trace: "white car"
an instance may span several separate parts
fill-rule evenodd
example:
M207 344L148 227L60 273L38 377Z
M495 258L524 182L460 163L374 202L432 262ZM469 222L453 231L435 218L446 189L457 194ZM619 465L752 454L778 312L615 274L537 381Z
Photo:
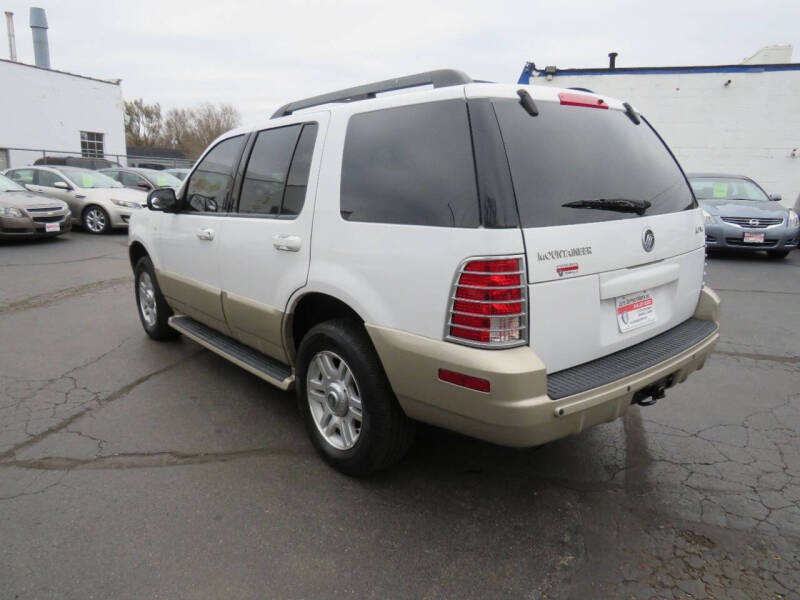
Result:
M82 225L87 232L94 234L106 233L115 227L127 227L131 214L146 207L147 192L125 188L118 182L99 172L82 168L66 166L30 166L5 170L5 175L30 191L63 200L70 208L73 223Z
M162 189L149 193L150 211L138 211L131 220L129 248L139 314L147 335L159 340L181 333L282 389L295 388L313 445L330 464L349 474L366 474L391 464L408 448L416 420L508 446L536 446L622 416L631 404L650 405L704 364L718 339L719 297L704 284L705 241L703 216L680 165L647 121L627 103L589 93L545 87L474 82L461 71L443 70L380 82L291 103L257 126L225 133L208 148L178 191Z

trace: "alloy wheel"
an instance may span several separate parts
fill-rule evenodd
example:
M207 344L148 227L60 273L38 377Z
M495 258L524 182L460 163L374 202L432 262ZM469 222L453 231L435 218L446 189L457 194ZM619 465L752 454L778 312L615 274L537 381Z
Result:
M339 450L350 450L359 439L363 418L362 403L357 382L350 368L344 360L334 352L325 350L315 354L309 364L306 380L307 398L312 418L319 432L328 444Z

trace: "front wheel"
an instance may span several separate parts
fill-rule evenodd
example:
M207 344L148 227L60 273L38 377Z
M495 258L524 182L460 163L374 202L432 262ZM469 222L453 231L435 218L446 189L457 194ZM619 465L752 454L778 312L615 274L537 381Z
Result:
M387 467L399 460L406 452L413 438L413 425L403 412L396 399L377 355L362 325L354 320L341 319L322 323L312 328L303 339L298 352L296 390L308 433L316 449L326 461L338 470L350 475L366 475Z
M82 223L85 230L93 234L103 234L108 232L111 228L110 219L108 214L101 206L91 205L84 210L82 217Z
M777 259L778 260L786 258L790 252L787 250L771 250L767 252L768 256L773 259Z
M160 341L177 338L180 333L168 326L168 319L173 313L162 294L158 285L152 263L149 257L145 256L138 261L134 270L135 282L135 292L137 307L141 323L146 333L153 339Z

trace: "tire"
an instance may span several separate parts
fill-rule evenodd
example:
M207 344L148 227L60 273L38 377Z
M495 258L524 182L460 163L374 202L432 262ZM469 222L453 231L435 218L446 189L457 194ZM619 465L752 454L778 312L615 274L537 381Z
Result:
M406 453L413 439L413 424L403 412L394 394L378 357L362 325L352 319L338 319L317 324L302 339L298 353L296 389L300 408L303 415L308 433L317 451L334 468L346 474L356 476L368 475L394 464Z
M787 250L770 250L766 252L768 256L773 259L780 260L786 258L790 252Z
M177 338L180 334L168 325L168 320L173 314L159 288L152 263L149 257L145 256L138 261L134 270L134 282L137 311L143 327L148 336L157 341L163 341Z
M108 213L101 207L97 205L90 205L84 209L81 220L84 230L92 234L98 235L108 233L112 227Z

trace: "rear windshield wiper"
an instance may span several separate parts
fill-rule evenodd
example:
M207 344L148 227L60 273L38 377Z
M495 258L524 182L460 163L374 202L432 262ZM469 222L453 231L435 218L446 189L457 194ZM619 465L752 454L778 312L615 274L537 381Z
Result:
M640 215L644 214L647 209L651 207L651 202L644 200L640 200L620 198L612 198L610 199L600 198L598 199L589 199L573 201L562 204L563 207L576 208L583 208L614 211L621 212L629 212L636 213Z

